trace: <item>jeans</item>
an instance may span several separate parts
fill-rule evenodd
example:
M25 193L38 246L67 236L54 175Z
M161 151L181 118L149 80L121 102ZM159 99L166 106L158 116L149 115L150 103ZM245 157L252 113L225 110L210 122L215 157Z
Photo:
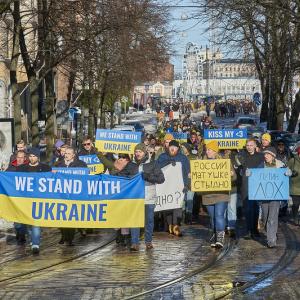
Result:
M254 200L250 200L247 198L245 202L246 206L246 215L247 231L251 233L253 233L257 232L258 221L259 213L259 207L258 202Z
M193 211L193 200L195 192L189 191L188 191L186 195L186 204L185 209L186 213L192 213Z
M27 232L27 226L24 224L18 223L14 223L14 227L16 231L17 235L25 236Z
M30 237L31 235L31 240L32 246L39 246L40 244L41 228L37 226L31 226L28 230Z
M208 205L206 206L211 220L211 226L214 231L224 231L225 229L225 211L227 207L227 202L220 202L213 205Z
M237 216L237 193L231 193L230 198L230 200L228 204L227 211L227 225L229 229L235 229Z
M152 242L152 238L154 226L154 214L155 204L146 204L145 207L145 243L150 243ZM140 228L131 228L131 243L134 244L139 244Z
M268 244L272 245L276 245L278 225L278 218L280 205L280 201L263 201L261 202L262 212L262 217L266 228L267 234L267 238Z

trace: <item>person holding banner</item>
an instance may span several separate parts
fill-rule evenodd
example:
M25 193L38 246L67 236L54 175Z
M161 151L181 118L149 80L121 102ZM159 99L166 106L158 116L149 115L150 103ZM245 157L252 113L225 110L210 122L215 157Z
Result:
M18 172L51 172L51 167L47 165L40 162L40 150L36 148L30 148L28 152L28 157L29 163L25 165L25 164L20 165L17 169ZM38 255L39 254L39 250L40 242L41 231L40 227L36 226L31 226L31 228L29 232L31 236L32 247L31 245L32 253Z
M177 140L172 140L168 146L168 152L163 153L159 156L157 161L161 168L162 168L170 164L176 165L177 162L181 163L182 172L182 176L184 184L184 188L183 192L186 193L190 188L190 164L188 159L185 155L180 152L180 146ZM175 209L165 212L166 219L169 233L178 236L183 236L180 230L180 226L182 217L182 210L180 207L179 209Z
M87 168L87 167L86 163L78 159L77 158L74 148L73 148L69 146L65 149L64 159L57 164L57 167L62 168ZM60 229L61 233L61 238L59 242L59 244L63 244L67 242L69 246L74 246L73 241L75 234L76 229L70 228L62 228Z
M154 225L154 214L156 195L156 184L162 184L165 180L164 175L160 167L156 161L151 160L148 155L146 147L144 144L141 143L135 146L134 159L134 163L136 163L138 167L138 171L143 174L142 175L145 182L145 238L146 250L149 250L153 248L152 242L152 238ZM139 251L139 244L140 228L131 228L131 251Z
M249 168L259 168L263 164L264 158L263 154L261 152L257 152L256 147L257 149L257 143L255 139L251 138L246 141L246 149L238 154L235 158L238 167L240 168L242 177L242 183L241 194L243 205L245 209L245 214L247 226L247 231L244 237L245 239L249 239L254 238L259 235L258 226L259 211L259 207L257 201L249 201L248 194L248 179L246 175L246 170Z
M263 223L266 229L267 233L267 247L272 248L276 247L277 236L279 211L280 205L280 201L276 200L265 200L260 202L262 209L262 215ZM268 147L263 150L264 158L264 163L259 167L266 168L283 168L285 167L284 163L276 158L277 153L275 147ZM291 170L288 168L284 175L287 176L291 176L292 174ZM250 177L251 171L247 169L246 176Z
M221 248L224 246L225 228L225 212L227 208L228 202L230 201L229 192L227 191L214 191L210 192L202 192L202 199L203 205L206 205L207 210L210 217L213 234L210 240L211 242L211 247ZM212 140L206 144L206 154L203 159L213 160L216 159L222 159L218 152L219 152L218 142L216 140ZM236 176L233 168L231 164L231 176L232 180L236 180Z

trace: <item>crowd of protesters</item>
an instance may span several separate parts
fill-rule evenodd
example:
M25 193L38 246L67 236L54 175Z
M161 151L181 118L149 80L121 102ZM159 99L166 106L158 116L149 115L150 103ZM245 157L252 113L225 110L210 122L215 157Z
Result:
M85 137L79 149L75 149L60 140L56 141L52 159L50 165L41 163L39 148L27 148L23 140L17 143L15 152L11 156L7 172L51 172L53 167L86 167L85 162L79 160L79 156L96 154L104 166L104 172L114 176L131 177L141 172L145 183L145 217L144 236L145 246L148 251L154 247L152 241L154 230L164 230L173 235L180 237L184 234L181 225L198 223L201 214L206 213L210 219L210 227L212 234L210 240L211 247L223 248L226 232L232 239L242 236L246 239L254 239L261 235L263 230L266 230L267 246L271 248L276 247L279 210L287 206L287 201L248 201L248 177L252 175L250 169L257 168L286 168L285 176L290 177L290 188L291 200L289 204L291 208L293 222L298 225L298 213L300 202L300 147L296 149L296 153L292 154L282 140L272 141L270 133L264 133L260 139L249 138L244 149L236 150L220 150L216 141L205 142L203 138L203 129L217 128L211 118L205 115L198 125L191 120L188 114L178 120L166 120L159 122L156 134L146 134L143 142L136 145L133 155L121 153L101 153L95 148L93 138ZM231 191L217 192L191 192L191 179L190 160L231 159L231 176L232 186ZM184 207L155 213L156 193L156 185L163 183L166 179L162 170L166 166L180 164L184 187ZM38 255L41 237L41 227L15 223L16 239L18 244L26 244L26 238L30 236L32 252ZM141 228L119 228L116 243L129 247L131 251L138 251L140 247ZM60 243L72 246L76 229L62 228ZM245 219L243 234L237 232L237 221L242 215ZM175 138L175 133L187 133L187 140L179 140ZM89 233L89 229L81 229L80 233L84 236Z

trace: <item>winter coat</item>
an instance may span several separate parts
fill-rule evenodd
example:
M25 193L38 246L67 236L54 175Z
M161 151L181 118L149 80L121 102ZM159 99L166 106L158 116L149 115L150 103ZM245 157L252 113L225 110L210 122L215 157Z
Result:
M230 191L216 191L218 192L213 191L211 192L205 192L201 193L202 197L202 201L203 205L213 205L222 202L229 202L230 200ZM236 180L236 174L232 165L231 163L231 171L233 172L233 176L231 176L231 180L232 182ZM214 159L225 159L219 155ZM207 159L206 155L203 159Z
M28 164L26 165L24 164L17 167L16 171L19 172L51 172L52 170L53 169L49 166L45 164L38 162L40 163L36 166L32 166Z
M147 154L142 161L138 162L137 161L133 162L138 166L138 171L143 173L142 174L143 178L145 181L145 204L155 204L156 198L156 184L160 184L164 182L165 178L163 173L157 161L151 161Z
M176 156L170 156L169 153L163 153L158 157L157 162L161 168L162 168L170 164L173 164L177 162L181 162L182 166L182 173L184 185L185 189L189 189L190 183L189 177L190 171L190 163L187 157L181 153L179 151Z
M253 168L258 168L262 165L264 161L264 157L263 153L259 152L255 152L252 156L245 150L238 154L235 159L237 163L237 165L241 167L240 168L242 178L242 182L241 193L242 200L245 200L248 196L248 178L246 175L246 169Z
M293 177L290 177L290 195L295 195L300 196L300 160L299 155L294 155L296 156L292 158L288 161L287 165L293 173L293 171L294 171L298 173L298 175Z
M87 168L87 164L85 162L78 159L76 159L68 165L66 165L64 160L59 161L56 165L56 167L67 168Z
M89 155L97 154L98 152L97 148L92 147L90 151L88 151L85 149L84 148L82 149L78 152L78 156L82 156Z
M15 172L16 172L18 167L16 158L15 160L12 161L6 170L6 171ZM29 162L26 158L24 162L25 165L29 163Z
M99 152L98 154L97 152L97 156L103 164L108 170L110 175L120 176L127 177L131 177L137 174L138 174L138 166L134 163L130 161L128 163L123 170L120 171L116 169L114 165L114 161L106 157L106 156Z

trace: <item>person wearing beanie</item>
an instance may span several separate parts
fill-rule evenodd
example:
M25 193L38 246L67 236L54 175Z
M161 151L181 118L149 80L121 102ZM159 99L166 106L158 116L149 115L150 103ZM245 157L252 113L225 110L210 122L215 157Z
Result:
M51 160L51 164L53 165L57 162L63 159L62 151L62 147L66 146L62 140L57 140L55 144L54 145L53 155Z
M163 143L161 147L157 150L156 156L158 157L163 153L168 152L169 144L173 139L174 141L174 138L172 134L171 133L167 133L164 137L163 139Z
M276 200L269 200L267 201L261 201L262 213L262 217L263 223L267 233L267 247L272 248L276 247L277 237L278 224L278 220L280 205L280 201ZM283 168L285 167L284 163L277 159L276 158L276 149L273 147L268 147L263 150L264 158L264 162L262 166L264 168ZM284 176L290 176L291 171L288 169ZM250 175L252 174L247 174Z
M154 226L154 214L156 195L156 184L160 184L164 182L165 178L163 173L160 167L156 161L151 160L148 154L147 149L145 144L141 143L135 146L134 153L134 162L137 166L140 174L141 172L143 177L145 181L145 242L146 250L153 249L152 238ZM130 251L139 251L139 246L140 228L131 228L131 244Z
M180 145L176 140L172 140L169 144L168 151L162 154L158 157L157 161L161 168L162 168L170 164L176 165L176 162L180 162L181 164L182 171L180 175L182 176L184 184L184 188L183 192L186 193L190 188L190 164L188 159L185 155L180 152ZM164 212L166 218L165 219L167 223L168 232L177 236L183 236L180 230L180 226L182 218L182 209L180 208L178 209L169 210Z
M218 143L216 140L211 140L213 141L209 141L206 145L206 150L210 149L211 150L212 150L217 153L219 152L219 148Z
M264 133L261 138L261 149L263 150L271 145L271 135L268 133Z
M51 172L52 170L53 169L49 166L40 162L40 150L37 148L30 148L28 151L28 157L29 163L27 164L23 164L17 167L17 172ZM31 226L31 240L32 244L31 248L33 254L38 255L39 253L40 239L41 231L40 227L36 226Z
M202 199L203 205L205 205L209 214L211 223L211 227L213 232L211 239L210 237L211 247L222 248L224 246L225 230L226 221L225 218L225 212L227 208L228 203L230 200L229 191L221 191L217 192L213 191L211 192L202 192ZM209 160L220 159L224 159L218 154L219 150L217 141L212 140L206 144L206 154L203 158ZM231 164L231 174L232 180L236 180L236 174Z

